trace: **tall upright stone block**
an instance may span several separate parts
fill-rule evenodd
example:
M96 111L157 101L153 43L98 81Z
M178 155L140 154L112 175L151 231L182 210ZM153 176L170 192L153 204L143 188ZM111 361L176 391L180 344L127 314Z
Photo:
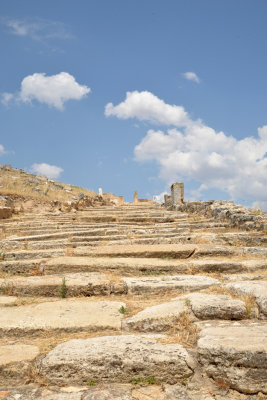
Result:
M137 191L134 191L134 204L137 204L138 202L138 198Z
M180 182L176 182L171 185L171 192L172 204L175 205L179 205L183 203L184 201L184 183Z
M102 197L103 197L103 192L102 188L99 188L99 196Z

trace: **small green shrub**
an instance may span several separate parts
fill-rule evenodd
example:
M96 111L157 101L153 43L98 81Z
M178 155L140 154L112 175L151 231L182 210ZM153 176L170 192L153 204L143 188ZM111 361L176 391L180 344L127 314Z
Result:
M61 298L66 298L67 289L65 276L62 280L61 288L60 290L60 294Z
M118 311L122 314L126 314L130 312L129 311L126 307L122 306L121 306Z

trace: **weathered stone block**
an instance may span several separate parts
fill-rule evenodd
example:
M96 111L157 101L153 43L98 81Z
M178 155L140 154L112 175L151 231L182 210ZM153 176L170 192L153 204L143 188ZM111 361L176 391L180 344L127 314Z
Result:
M179 205L183 203L184 199L184 184L181 182L176 182L171 185L171 192L172 204L175 205Z

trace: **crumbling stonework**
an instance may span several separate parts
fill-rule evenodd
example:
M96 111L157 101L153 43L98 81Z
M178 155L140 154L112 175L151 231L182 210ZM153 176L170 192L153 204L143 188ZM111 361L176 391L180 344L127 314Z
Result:
M237 227L241 227L247 230L267 230L267 214L255 211L239 205L235 205L232 201L215 201L207 201L187 202L174 208L181 211L198 214L199 215L216 218L216 220L227 221L229 222L231 226Z

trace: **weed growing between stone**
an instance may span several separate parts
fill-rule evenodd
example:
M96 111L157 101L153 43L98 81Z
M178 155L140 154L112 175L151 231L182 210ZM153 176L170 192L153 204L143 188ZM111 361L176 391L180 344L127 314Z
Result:
M60 294L61 298L66 298L67 287L66 286L66 281L65 276L62 280L61 288L60 290Z
M149 384L149 385L156 384L158 383L154 376L149 376L147 377L132 377L130 381L133 385L145 386Z
M121 306L118 311L122 314L127 314L131 311L126 308L127 307L122 306Z

